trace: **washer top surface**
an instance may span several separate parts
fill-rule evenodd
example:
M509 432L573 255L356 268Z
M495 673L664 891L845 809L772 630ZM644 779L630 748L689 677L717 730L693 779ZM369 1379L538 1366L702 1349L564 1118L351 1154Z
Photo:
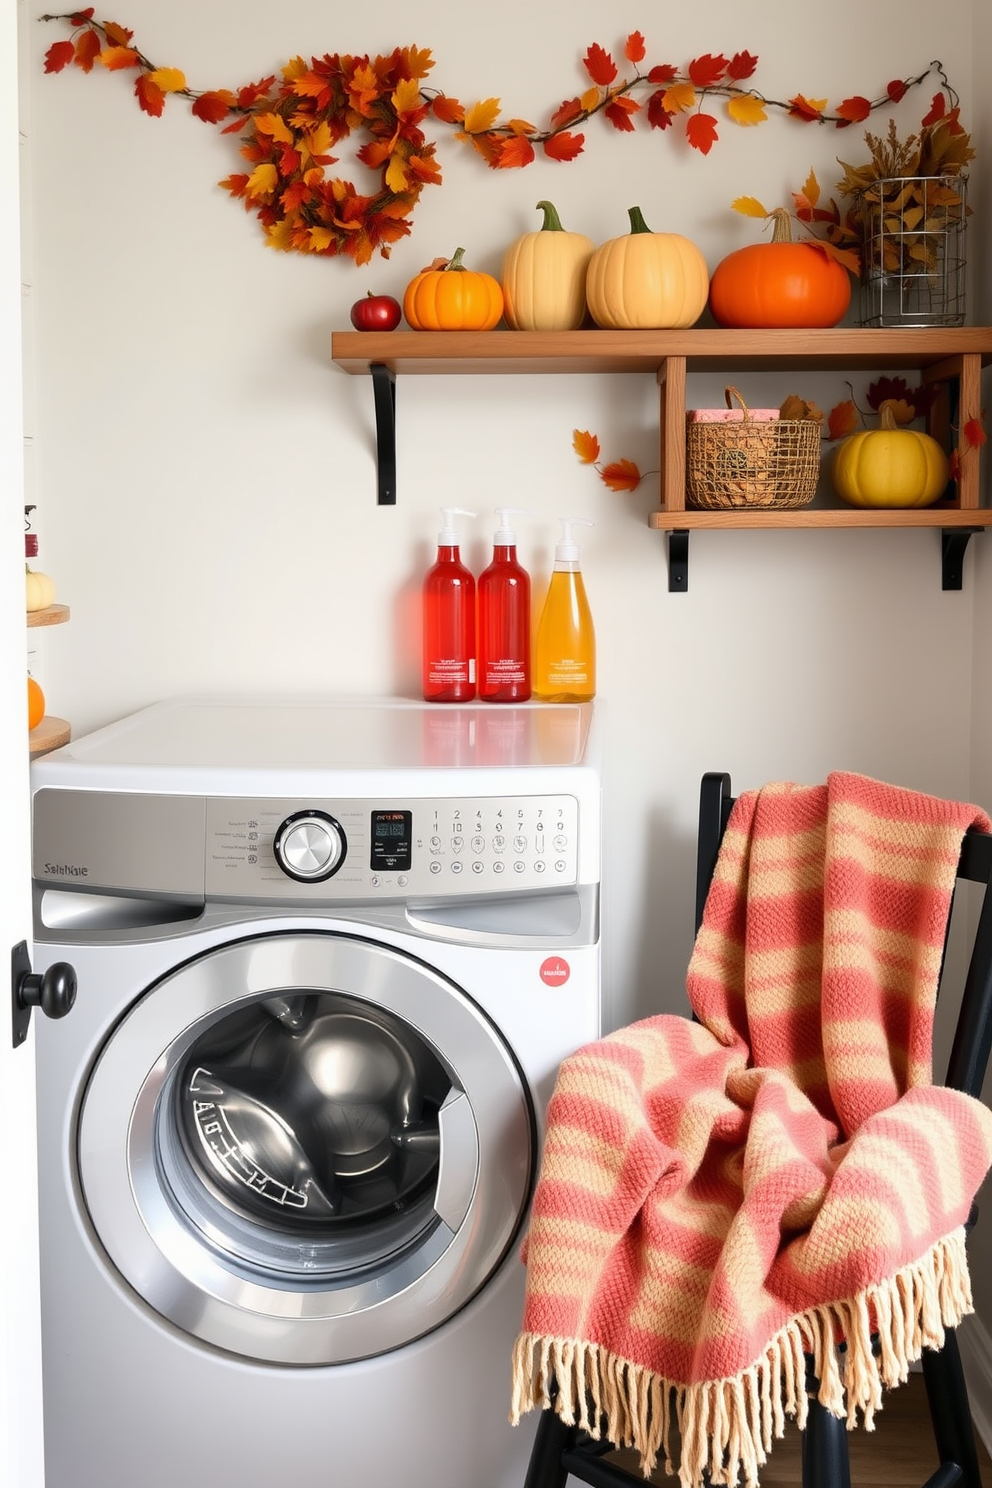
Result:
M188 697L159 702L72 742L33 763L33 785L101 786L112 776L121 788L173 789L201 782L204 788L266 789L278 778L333 777L411 776L426 771L558 771L596 765L593 756L593 704L439 705L398 698L238 697L224 698Z

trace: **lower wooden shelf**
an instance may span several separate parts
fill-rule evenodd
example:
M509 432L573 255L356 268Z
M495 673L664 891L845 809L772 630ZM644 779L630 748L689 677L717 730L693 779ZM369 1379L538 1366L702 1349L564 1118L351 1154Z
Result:
M68 721L54 716L46 716L29 733L29 751L32 758L60 747L69 742L71 738L71 727Z

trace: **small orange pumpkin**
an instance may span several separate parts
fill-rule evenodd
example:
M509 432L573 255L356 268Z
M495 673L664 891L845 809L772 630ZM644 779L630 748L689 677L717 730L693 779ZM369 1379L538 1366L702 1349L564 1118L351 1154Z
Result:
M27 681L28 724L29 730L33 729L42 721L45 711L45 697L39 684L29 674Z
M770 214L775 222L772 242L755 244L733 251L718 264L711 278L709 302L714 319L725 328L833 327L844 317L851 300L851 282L847 270L821 246L811 242L792 242L790 214L782 207Z
M467 269L462 262L464 249L459 247L449 261L440 260L414 277L404 292L403 309L408 324L415 330L489 330L494 328L503 314L504 300L500 283L492 275Z

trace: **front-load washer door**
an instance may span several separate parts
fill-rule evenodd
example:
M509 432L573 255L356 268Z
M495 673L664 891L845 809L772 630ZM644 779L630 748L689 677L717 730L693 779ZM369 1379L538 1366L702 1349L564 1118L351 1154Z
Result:
M518 1232L528 1199L534 1158L533 1113L517 1064L494 1027L463 992L429 967L381 945L341 934L286 932L233 942L185 963L148 990L116 1028L97 1059L80 1107L77 1154L83 1202L106 1255L132 1288L159 1314L201 1341L245 1357L304 1366L349 1361L394 1349L442 1324L475 1294L499 1264Z

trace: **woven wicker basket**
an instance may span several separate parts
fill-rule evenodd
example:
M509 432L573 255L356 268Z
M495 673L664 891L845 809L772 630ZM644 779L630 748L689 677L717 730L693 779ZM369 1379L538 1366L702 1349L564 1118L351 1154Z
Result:
M744 417L736 422L701 422L687 417L687 450L686 495L688 507L719 510L748 507L778 509L801 507L811 502L815 493L820 463L820 426L813 420L784 420L758 421L752 418L744 399L735 387L726 388L727 408L733 407L732 399L737 399Z

